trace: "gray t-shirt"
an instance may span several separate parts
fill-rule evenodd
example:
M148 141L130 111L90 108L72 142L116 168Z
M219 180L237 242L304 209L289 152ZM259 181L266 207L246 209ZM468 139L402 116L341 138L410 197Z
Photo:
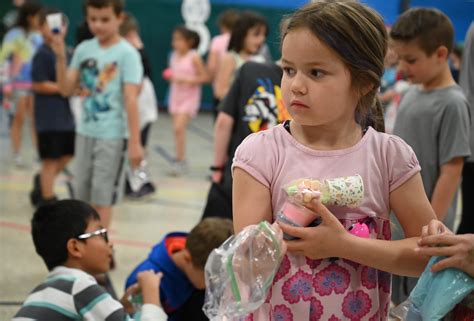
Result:
M460 87L454 85L449 87L427 91L423 91L416 86L411 87L401 101L394 128L394 133L406 141L413 149L421 166L421 174L425 190L430 201L440 173L441 166L456 157L466 157L470 156L469 138L470 124L467 101ZM445 224L452 230L456 211L457 196L455 197L444 220Z
M460 75L459 85L461 86L470 106L471 124L471 133L470 137L471 157L466 161L474 162L474 22L472 22L467 33L464 45L462 65Z

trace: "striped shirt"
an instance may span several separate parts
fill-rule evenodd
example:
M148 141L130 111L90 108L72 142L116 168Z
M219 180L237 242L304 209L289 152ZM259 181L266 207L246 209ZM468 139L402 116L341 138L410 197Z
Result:
M27 298L20 309L11 321L58 321L81 320L100 321L98 320L113 321L132 320L125 312L120 302L114 299L96 282L95 278L81 270L59 266L52 270L48 275L45 281L34 289ZM167 316L162 309L155 305L149 304L145 304L142 308L141 321L163 321L167 320Z

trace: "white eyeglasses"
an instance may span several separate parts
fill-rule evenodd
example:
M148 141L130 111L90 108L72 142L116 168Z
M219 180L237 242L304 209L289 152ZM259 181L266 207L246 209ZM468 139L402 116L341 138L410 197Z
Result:
M82 234L78 236L77 235L77 239L83 240L96 236L102 236L107 243L109 242L108 233L106 228L104 228L91 232Z

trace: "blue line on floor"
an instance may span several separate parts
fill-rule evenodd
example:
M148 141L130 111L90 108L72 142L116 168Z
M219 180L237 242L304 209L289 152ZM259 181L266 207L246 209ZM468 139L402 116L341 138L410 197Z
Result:
M161 147L160 145L156 145L154 148L155 151L167 161L167 162L171 164L174 162L174 158L171 154L167 152L165 148Z
M193 132L198 136L202 138L211 143L214 141L213 134L208 133L207 131L190 123L188 126L189 130Z

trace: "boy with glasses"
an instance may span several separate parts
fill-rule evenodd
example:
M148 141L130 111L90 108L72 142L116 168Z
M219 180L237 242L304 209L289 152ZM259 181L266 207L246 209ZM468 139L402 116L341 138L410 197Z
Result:
M36 287L27 298L12 320L46 320L50 321L61 320L131 320L126 313L134 313L128 298L133 294L141 292L144 304L142 308L141 320L156 321L167 320L166 315L160 305L159 288L161 280L161 274L150 271L144 271L137 276L137 283L127 289L120 302L112 298L96 281L94 275L108 272L112 256L112 243L108 241L107 231L101 224L98 213L87 203L75 200L64 200L42 206L34 213L32 221L32 236L36 251L43 259L48 269L49 273L44 282Z

